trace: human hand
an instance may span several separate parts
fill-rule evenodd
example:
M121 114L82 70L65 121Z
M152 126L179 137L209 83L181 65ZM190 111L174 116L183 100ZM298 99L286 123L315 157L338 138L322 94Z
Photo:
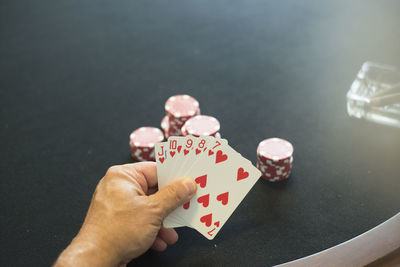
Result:
M174 181L157 192L157 181L156 164L152 162L142 162L111 167L97 186L84 222L78 234L56 262L56 266L122 266L142 254L151 247L158 251L164 251L168 246L177 242L178 236L174 229L168 229L161 226L165 217L179 206L190 200L196 192L196 183L191 178L184 178Z

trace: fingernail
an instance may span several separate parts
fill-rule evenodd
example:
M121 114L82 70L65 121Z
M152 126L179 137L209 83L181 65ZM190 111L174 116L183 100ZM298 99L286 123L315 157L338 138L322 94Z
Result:
M193 195L196 189L196 186L193 180L189 178L187 178L183 180L183 183L187 190L187 192L189 195Z

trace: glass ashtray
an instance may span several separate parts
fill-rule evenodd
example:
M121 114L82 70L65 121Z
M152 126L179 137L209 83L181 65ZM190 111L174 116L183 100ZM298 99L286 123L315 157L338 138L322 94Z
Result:
M400 71L397 67L371 62L365 62L362 67L347 94L347 111L349 116L391 126L400 127Z

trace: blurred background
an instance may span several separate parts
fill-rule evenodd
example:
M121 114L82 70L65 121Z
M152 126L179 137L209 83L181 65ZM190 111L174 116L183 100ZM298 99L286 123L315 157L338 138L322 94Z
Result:
M128 142L129 132L141 126L159 126L164 113L164 104L169 96L185 92L200 101L201 113L217 117L221 123L221 133L236 150L255 163L257 143L268 137L276 136L290 140L295 149L293 174L286 183L277 184L259 181L215 240L210 243L192 230L180 229L180 242L163 253L149 252L137 260L137 265L194 266L237 264L259 266L278 264L314 253L345 241L372 228L398 212L400 200L399 166L400 130L348 118L346 111L346 94L363 62L369 60L400 66L400 1L371 1L200 1L23 1L0 1L0 165L1 247L0 266L49 266L78 231L96 184L110 165L132 162Z

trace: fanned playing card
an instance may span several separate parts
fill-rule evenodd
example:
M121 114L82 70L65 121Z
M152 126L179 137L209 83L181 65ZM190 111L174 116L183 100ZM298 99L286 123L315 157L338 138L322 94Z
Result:
M186 226L194 228L208 239L213 239L246 195L257 181L261 174L259 170L252 165L251 162L246 159L229 146L227 140L208 136L200 137L187 136L185 137L170 137L167 142L156 144L155 151L159 188L163 187L173 180L183 177L189 177L194 179L198 185L196 194L190 201L179 207L166 218L163 223L165 227L177 227Z

